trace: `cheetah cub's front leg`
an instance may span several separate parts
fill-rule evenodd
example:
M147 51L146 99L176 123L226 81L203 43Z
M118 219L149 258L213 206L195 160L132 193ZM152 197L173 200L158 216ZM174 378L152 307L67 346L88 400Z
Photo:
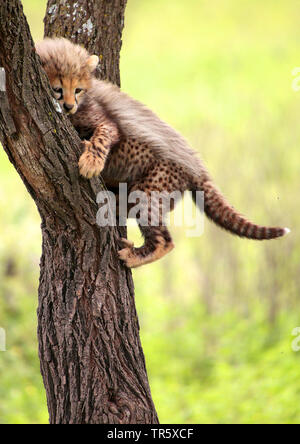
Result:
M89 179L93 177L99 176L103 169L106 157L106 154L102 146L95 145L89 141L83 141L84 151L80 158L78 163L80 174L85 177Z
M89 141L85 140L83 141L84 151L79 160L79 170L81 175L89 179L96 176L99 176L104 167L106 159L111 147L117 143L120 137L117 126L111 121L103 117L103 121L96 128L93 135Z

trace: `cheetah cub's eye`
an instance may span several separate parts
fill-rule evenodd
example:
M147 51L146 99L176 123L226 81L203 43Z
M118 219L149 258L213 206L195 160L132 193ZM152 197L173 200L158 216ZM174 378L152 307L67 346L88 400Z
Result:
M54 92L58 94L62 94L63 91L62 88L58 87L54 87L53 90Z

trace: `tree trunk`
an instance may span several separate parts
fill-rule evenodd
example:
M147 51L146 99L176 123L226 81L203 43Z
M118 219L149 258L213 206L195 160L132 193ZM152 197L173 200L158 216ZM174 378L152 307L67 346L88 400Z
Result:
M0 92L0 140L11 161L19 173L36 204L41 217L43 239L39 293L38 322L39 353L51 424L158 423L157 417L151 397L140 340L131 273L121 265L116 255L118 231L115 227L99 228L96 223L97 206L95 196L102 188L101 179L85 180L78 175L77 163L80 153L80 141L67 118L55 110L48 81L37 58L20 0L0 1L0 64L6 71L6 91ZM75 2L49 0L45 20L45 34L63 35L85 45L91 51L103 55L100 75L119 83L119 54L126 0L77 1L78 13L74 14Z
M46 15L44 20L45 26L45 36L51 37L58 36L63 36L77 43L82 44L93 54L99 55L100 61L98 74L101 79L107 79L114 83L120 85L120 79L119 62L120 56L122 31L124 26L124 14L127 0L96 0L92 1L88 0L67 1L61 0L48 0Z

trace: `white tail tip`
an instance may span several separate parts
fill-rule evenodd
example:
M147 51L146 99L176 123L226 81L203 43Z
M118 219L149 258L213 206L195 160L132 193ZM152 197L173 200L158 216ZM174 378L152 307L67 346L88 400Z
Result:
M288 228L284 228L284 233L286 234L288 234L292 231Z

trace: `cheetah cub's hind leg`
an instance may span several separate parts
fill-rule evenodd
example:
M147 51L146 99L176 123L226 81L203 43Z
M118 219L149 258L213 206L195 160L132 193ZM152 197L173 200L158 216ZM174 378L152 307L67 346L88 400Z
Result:
M119 251L119 258L124 262L127 267L135 268L145 264L153 262L161 258L173 249L174 247L171 236L167 228L163 223L164 217L164 207L159 197L151 195L151 189L146 187L146 180L143 184L141 183L135 186L132 191L144 191L147 198L147 202L140 211L139 217L137 221L141 232L144 238L144 243L140 248L135 248L133 242L122 238L121 243L124 248Z
M135 249L133 242L123 238L120 240L124 247L118 252L120 260L124 261L125 265L130 268L135 268L145 264L153 262L161 258L173 249L174 247L171 237L167 228L163 226L157 227L144 227L139 225L140 229L144 236L145 241L143 246Z

